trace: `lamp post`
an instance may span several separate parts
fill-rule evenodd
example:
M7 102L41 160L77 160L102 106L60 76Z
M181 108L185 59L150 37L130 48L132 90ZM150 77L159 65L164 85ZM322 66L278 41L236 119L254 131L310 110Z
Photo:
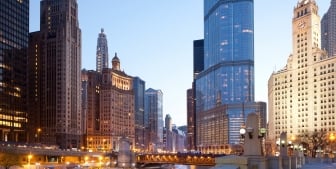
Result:
M334 158L334 150L332 149L334 149L333 145L336 138L334 134L335 133L331 133L329 136L330 144L331 158Z
M38 140L37 140L39 144L40 142L40 132L42 131L41 128L38 128L37 131L37 136Z
M102 167L102 165L103 161L102 163L103 157L101 156L99 156L99 165L101 169Z
M30 169L30 163L33 156L30 154L28 156L28 169Z

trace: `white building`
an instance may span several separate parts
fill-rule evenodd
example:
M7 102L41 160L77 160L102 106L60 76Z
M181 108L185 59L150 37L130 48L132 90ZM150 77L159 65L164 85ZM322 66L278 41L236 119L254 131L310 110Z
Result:
M290 55L284 68L272 74L268 81L269 127L269 135L270 139L274 139L278 138L281 132L287 132L287 137L291 139L316 131L335 132L335 97L336 57L328 57L326 52L321 49L321 33L320 18L318 14L318 6L314 0L300 0L294 8L294 15L292 21L292 45L293 51Z

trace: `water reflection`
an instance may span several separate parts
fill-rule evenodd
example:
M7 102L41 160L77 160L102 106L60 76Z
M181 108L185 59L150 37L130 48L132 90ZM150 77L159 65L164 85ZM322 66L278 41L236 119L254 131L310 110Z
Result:
M203 166L189 165L175 165L175 169L209 169L213 167L211 166Z

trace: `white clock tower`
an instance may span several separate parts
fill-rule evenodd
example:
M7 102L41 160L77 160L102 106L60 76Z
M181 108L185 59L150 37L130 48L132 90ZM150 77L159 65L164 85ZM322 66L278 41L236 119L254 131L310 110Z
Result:
M314 48L321 48L320 21L320 17L318 14L318 7L315 0L300 0L294 10L293 18L292 22L293 38L293 56L297 56L293 60L303 58L306 60L307 58L309 63L313 58L310 57L312 53Z

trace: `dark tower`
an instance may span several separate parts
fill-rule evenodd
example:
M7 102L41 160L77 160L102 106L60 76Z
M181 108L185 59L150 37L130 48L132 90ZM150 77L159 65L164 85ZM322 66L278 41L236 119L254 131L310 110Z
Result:
M28 72L31 74L36 73L35 80L39 80L34 89L40 93L34 96L37 101L33 104L39 106L36 113L37 119L35 126L39 126L40 132L38 133L40 142L46 144L53 144L58 145L62 148L81 148L83 140L82 139L83 130L81 110L81 31L78 22L78 6L76 0L41 0L40 27L40 31L31 34L31 37L30 54L29 58L37 60L35 72ZM34 60L30 60L29 67L33 68L32 64ZM31 55L33 50L37 51L37 55ZM31 81L33 76L29 76ZM35 49L31 49L37 46L39 46Z
M27 141L27 131L28 125L27 103L26 88L27 90L27 64L26 66L27 58L28 39L29 27L29 0L2 0L0 3L0 48L0 141L25 142Z

